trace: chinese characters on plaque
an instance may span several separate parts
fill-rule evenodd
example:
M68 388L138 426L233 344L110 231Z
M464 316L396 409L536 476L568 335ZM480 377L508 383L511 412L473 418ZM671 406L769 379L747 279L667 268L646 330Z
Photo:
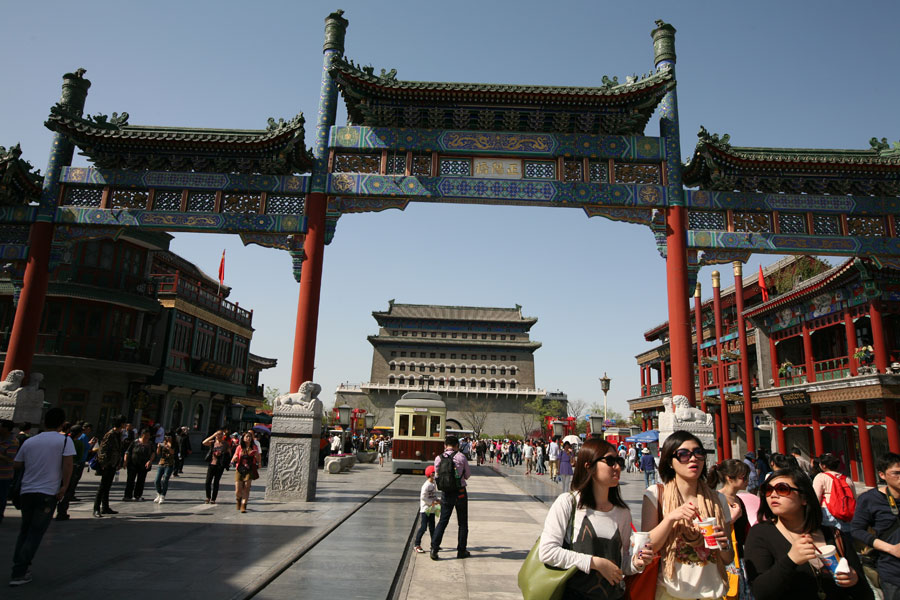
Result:
M476 177L489 178L522 179L522 161L519 159L482 159L478 158L473 160L473 175Z

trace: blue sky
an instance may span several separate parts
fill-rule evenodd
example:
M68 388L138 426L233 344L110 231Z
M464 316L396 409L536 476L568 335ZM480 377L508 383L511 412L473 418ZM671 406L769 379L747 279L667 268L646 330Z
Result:
M683 157L691 155L701 123L713 132L731 134L733 145L824 148L867 148L871 136L900 140L900 80L896 75L898 3L890 2L559 2L452 2L90 2L15 3L6 8L0 31L5 46L4 89L0 97L0 145L22 144L24 157L43 170L52 136L41 124L59 95L62 73L84 66L93 84L87 100L87 113L129 111L131 124L231 128L264 128L268 116L288 118L302 111L307 117L307 145L311 146L319 89L324 16L341 7L350 21L345 54L359 63L397 69L399 79L595 86L604 75L623 77L652 69L651 30L659 17L675 25ZM378 331L370 312L386 309L388 301L478 306L523 306L524 314L539 318L531 336L544 344L535 355L537 385L592 403L603 401L597 377L611 376L610 406L621 411L638 392L640 374L633 356L651 347L641 333L666 319L665 267L648 228L587 217L577 209L413 204L403 211L344 216L325 255L316 372L327 406L338 383L369 379L372 350L365 337ZM298 289L287 253L242 245L236 236L180 235L171 247L213 275L224 247L227 251L226 283L233 287L231 299L254 311L253 352L278 359L279 367L264 372L263 383L285 390L288 386ZM744 268L749 275L777 258L758 254ZM707 298L711 291L708 266L699 274ZM732 283L730 266L722 269L724 287ZM655 116L645 132L659 135Z

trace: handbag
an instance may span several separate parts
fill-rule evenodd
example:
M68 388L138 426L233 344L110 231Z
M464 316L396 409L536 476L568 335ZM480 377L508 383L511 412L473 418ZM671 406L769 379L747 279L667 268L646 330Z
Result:
M548 566L539 559L540 536L526 557L524 562L518 573L518 587L522 590L524 600L560 600L565 590L566 582L579 570L575 566L565 569ZM575 495L570 493L572 504L572 508L564 540L571 540L576 507Z
M660 559L657 554L653 559L644 569L641 573L627 576L624 579L626 589L625 600L652 600L655 598L660 566ZM662 521L663 487L661 484L657 484L657 509L658 521Z

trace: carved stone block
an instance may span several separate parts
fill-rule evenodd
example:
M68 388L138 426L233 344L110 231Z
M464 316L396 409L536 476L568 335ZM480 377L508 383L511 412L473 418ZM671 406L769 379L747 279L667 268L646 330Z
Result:
M299 501L315 501L319 444L321 429L322 405L318 399L307 399L303 405L289 402L280 402L276 403L273 419L267 476L266 499L271 500Z
M716 449L715 431L712 415L705 413L698 408L690 407L688 400L683 396L677 395L673 398L667 397L663 399L664 412L659 414L659 442L660 448L673 432L682 430L687 431L696 436L701 442L703 446L709 453L707 463L711 465L718 461L715 455Z

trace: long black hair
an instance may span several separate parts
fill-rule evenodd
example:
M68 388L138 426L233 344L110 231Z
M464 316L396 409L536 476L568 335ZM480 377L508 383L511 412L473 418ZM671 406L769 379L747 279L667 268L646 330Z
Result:
M591 438L581 447L575 459L574 472L570 490L579 493L579 508L587 507L597 509L596 499L593 492L592 471L598 461L611 452L618 458L615 446L605 440L597 438ZM618 486L609 488L608 499L613 505L623 508L628 508L621 496Z
M803 506L803 533L811 533L820 529L822 525L822 511L819 505L818 499L808 476L800 468L788 468L774 471L767 477L766 482L760 486L758 493L760 501L760 506L758 512L758 521L777 521L776 517L769 507L765 494L765 489L775 479L781 477L789 478L793 482L793 486L799 490L800 497L807 502Z
M667 438L661 450L658 471L663 482L667 483L675 478L675 471L672 462L675 453L682 444L688 441L695 441L699 447L703 449L703 445L699 438L687 431L681 430L674 432ZM704 461L700 477L701 480L705 480L707 476L707 467Z
M731 479L748 478L750 469L748 465L742 461L735 459L728 459L710 467L708 471L707 482L711 489L715 489L719 484L723 484L727 482L726 478L730 477Z

